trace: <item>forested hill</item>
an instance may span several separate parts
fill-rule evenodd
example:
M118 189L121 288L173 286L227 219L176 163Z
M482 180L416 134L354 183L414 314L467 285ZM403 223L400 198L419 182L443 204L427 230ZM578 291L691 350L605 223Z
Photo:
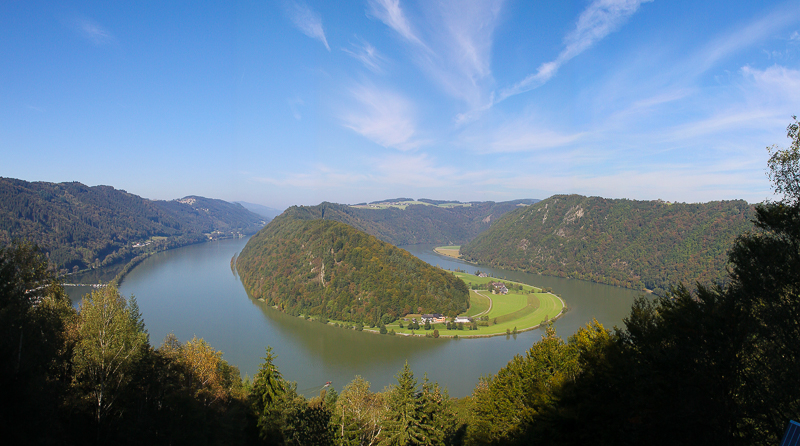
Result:
M291 315L306 314L346 321L375 325L389 322L408 313L440 313L453 316L467 310L469 295L466 285L452 274L423 262L406 251L391 245L346 224L330 220L314 218L316 206L305 213L306 208L296 208L277 217L249 240L236 261L236 267L246 289L252 297L263 299L269 304Z
M171 201L152 201L109 186L90 187L76 182L64 183L30 182L0 177L0 245L5 245L14 239L26 239L35 243L46 253L52 266L68 270L110 265L129 260L144 251L181 245L237 233L253 234L264 225L264 219L239 205L219 200L193 196Z
M699 204L667 203L660 201L639 201L570 195L557 195L507 214L487 231L481 234L468 244L461 247L461 254L468 260L500 267L557 276L583 279L638 289L645 288L661 293L680 282L692 287L697 281L707 284L726 279L727 251L737 236L750 228L754 209L744 201L719 201Z
M413 204L402 207L364 208L326 202L315 206L294 206L284 212L290 215L304 215L328 219L342 222L375 236L382 240L395 245L432 244L452 245L466 243L488 228L508 212L536 201L529 199L501 202L482 202L460 203L455 206L442 206L438 205L447 202L421 199L424 204ZM400 202L411 202L407 198L386 201Z

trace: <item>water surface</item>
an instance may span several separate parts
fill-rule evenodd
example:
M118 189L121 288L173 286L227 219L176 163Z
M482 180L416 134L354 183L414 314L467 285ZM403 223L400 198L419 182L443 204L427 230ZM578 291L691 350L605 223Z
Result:
M249 297L230 267L230 259L244 247L248 239L209 242L163 252L148 258L130 272L120 288L122 294L136 296L153 345L158 345L171 331L183 342L195 336L205 339L215 348L224 352L224 358L251 377L256 373L267 345L271 346L277 355L276 363L286 379L298 382L298 389L310 395L329 380L339 391L357 375L364 377L376 392L397 381L394 377L407 361L420 381L426 372L429 378L448 388L452 396L462 397L471 393L481 375L494 374L516 354L522 354L541 338L542 331L536 330L513 336L461 340L399 337L363 333L307 321L281 313ZM570 309L555 325L559 333L565 338L594 317L607 326L620 325L637 293L630 290L582 281L519 273L472 265L433 253L433 244L402 247L426 262L452 270L457 268L472 272L479 269L498 277L551 288L566 301Z

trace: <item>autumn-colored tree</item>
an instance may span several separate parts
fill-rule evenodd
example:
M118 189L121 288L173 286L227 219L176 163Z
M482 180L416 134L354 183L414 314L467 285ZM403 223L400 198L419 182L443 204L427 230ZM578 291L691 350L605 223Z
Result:
M384 394L370 392L370 384L360 376L357 377L343 389L336 402L335 417L337 443L343 445L360 445L369 446L377 444L377 439L381 432L381 428L386 409Z
M147 344L147 335L140 330L141 323L130 310L129 301L119 293L116 287L108 286L92 292L81 301L77 330L79 338L74 355L76 385L87 389L93 402L98 434L106 418L113 413L115 401L131 380L131 370L136 361L141 357Z

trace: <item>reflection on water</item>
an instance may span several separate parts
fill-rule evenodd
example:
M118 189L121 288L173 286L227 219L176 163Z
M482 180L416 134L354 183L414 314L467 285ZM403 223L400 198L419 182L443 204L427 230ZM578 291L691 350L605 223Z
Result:
M131 271L121 286L122 294L136 296L153 344L158 346L168 333L173 332L183 342L195 336L202 337L217 349L224 352L224 358L252 377L257 371L266 346L272 346L277 356L276 364L287 379L298 382L298 389L315 388L330 380L338 391L358 374L372 383L372 390L378 390L396 382L394 376L407 360L419 379L427 372L429 378L448 388L452 396L465 396L471 393L481 375L494 374L516 354L523 354L543 334L538 329L515 336L460 340L400 337L363 333L308 321L279 312L249 297L230 268L230 258L244 247L248 239L216 241L163 252L147 259ZM637 292L593 283L512 272L480 267L498 277L552 288L566 300L571 310L555 323L559 332L564 338L595 317L609 327L621 322ZM410 246L404 248L431 264L474 272L475 266L434 254L431 246Z

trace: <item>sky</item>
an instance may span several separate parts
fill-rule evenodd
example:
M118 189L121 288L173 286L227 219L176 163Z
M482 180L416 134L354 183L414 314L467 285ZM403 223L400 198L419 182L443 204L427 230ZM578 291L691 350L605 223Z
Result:
M758 202L773 197L766 173L767 146L787 147L786 127L800 111L800 1L593 0L548 2L487 0L424 0L197 2L176 1L96 2L0 1L0 176L39 181L108 185L151 199L175 199L190 195L255 203L281 209L293 205L313 205L325 201L351 204L401 197L469 201L501 201L573 193L611 198L689 202L736 199Z

